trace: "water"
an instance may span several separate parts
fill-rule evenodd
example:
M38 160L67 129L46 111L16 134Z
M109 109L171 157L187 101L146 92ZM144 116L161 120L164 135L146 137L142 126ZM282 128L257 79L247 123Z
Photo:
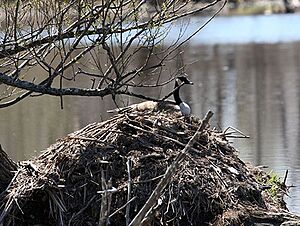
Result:
M213 125L223 128L230 126L237 128L252 138L249 139L236 139L232 140L234 146L238 148L242 159L257 165L267 165L283 179L286 170L289 170L287 184L297 186L291 189L290 197L286 199L290 210L296 213L300 213L300 84L300 26L293 26L300 23L300 15L276 15L270 16L224 17L217 18L182 48L183 53L180 57L180 61L189 65L185 70L196 85L183 90L183 99L190 103L193 113L201 117L210 109L214 111ZM45 96L41 97L33 97L9 108L0 110L0 143L13 159L20 160L29 158L48 146L57 139L92 122L106 119L110 117L105 111L114 107L110 99L71 97L64 98L64 109L60 110L60 102L58 98ZM168 86L165 90L148 90L147 95L162 96L173 88ZM191 31L197 27L204 18L192 18L191 23ZM175 63L170 62L167 67L171 68L178 67Z
M300 213L300 178L299 174L300 170L300 96L300 43L292 43L288 44L252 44L240 46L218 46L201 48L202 55L199 62L191 69L192 79L197 85L190 90L186 97L192 105L192 108L197 115L204 115L205 111L210 108L215 112L215 124L223 128L230 126L237 128L249 135L251 139L236 139L232 140L235 147L239 149L241 158L256 165L268 165L270 170L274 171L283 179L286 170L289 170L287 185L298 186L291 189L291 197L287 199L290 209L295 212Z
M276 15L267 15L243 16L219 17L213 19L210 23L191 39L191 42L197 45L200 43L207 45L208 44L212 45L217 44L236 44L259 43L271 43L294 42L300 40L300 18L300 14L294 14ZM182 28L181 24L188 25L188 31L192 32L196 30L210 18L196 17L192 17L189 22L183 22L177 25L177 29L172 29L167 40L170 41L176 39ZM189 36L187 32L182 38L186 38Z

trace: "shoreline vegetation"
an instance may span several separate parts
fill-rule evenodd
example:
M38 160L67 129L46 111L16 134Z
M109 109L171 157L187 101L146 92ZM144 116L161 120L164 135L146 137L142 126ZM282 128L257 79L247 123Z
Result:
M278 0L271 1L265 0L261 1L257 0L242 0L238 1L229 1L227 5L225 10L221 13L227 15L254 15L263 14L267 15L272 14L291 13L295 13L299 12L300 8L300 1L296 1Z
M273 0L275 1L267 0L229 0L228 2L220 13L220 15L224 16L243 15L268 15L272 14L295 13L300 13L300 1L294 0L295 1L279 0ZM192 4L199 5L203 6L211 1L203 1L199 0L199 1L195 0ZM214 6L215 9L209 9L215 11L219 6ZM192 8L196 6L191 6Z
M283 180L239 159L238 152L229 142L230 137L247 138L243 133L231 127L221 131L210 126L209 120L214 115L210 110L202 120L197 117L185 118L178 114L163 112L159 113L134 111L116 115L104 122L91 124L59 140L36 157L16 164L0 148L0 178L2 183L0 187L0 222L7 226L16 225L128 225L132 226L145 225L208 225L212 226L241 225L300 225L300 217L289 212L283 198L288 192L288 187L285 183L287 174ZM8 173L7 168L12 169L16 174Z
M208 0L195 0L187 2L182 2L184 3L176 13L186 13L190 11L200 11L192 15L199 16L213 16L218 10L223 9L217 14L222 16L245 15L259 15L264 14L264 15L288 13L296 13L300 12L300 1L274 0L275 1L267 0L260 1L258 0L229 0L223 8L224 1L221 1L208 7L206 7L214 1ZM58 1L54 0L50 2L34 2L26 4L26 1L23 1L22 5L19 9L20 18L14 22L13 18L15 14L15 2L11 1L0 1L0 3L7 3L0 6L0 30L4 30L15 22L19 28L26 28L30 27L33 28L42 26L51 17L55 16L57 9ZM156 13L162 10L163 6L163 0L143 0L145 4L140 7L137 13L137 18L134 18L144 23ZM67 26L78 19L78 11L74 8L66 13L66 19L64 22ZM90 4L98 5L98 0ZM62 4L68 4L65 0ZM44 11L46 7L48 11ZM200 9L206 9L204 10L198 10ZM24 9L28 8L28 10Z

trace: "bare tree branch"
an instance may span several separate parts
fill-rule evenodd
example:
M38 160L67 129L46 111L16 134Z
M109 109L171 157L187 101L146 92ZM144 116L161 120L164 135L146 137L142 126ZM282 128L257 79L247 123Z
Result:
M14 3L4 2L0 7L3 18L0 38L0 81L5 88L3 93L0 93L0 109L15 104L34 93L60 96L62 105L64 95L91 96L103 97L109 95L113 97L122 94L150 100L158 100L137 92L134 88L150 88L163 86L169 83L184 67L174 69L168 78L161 76L167 63L178 57L176 53L178 49L204 27L223 8L227 1L216 0L206 4L195 4L190 1L174 0L156 1L155 4L149 0L138 1L124 0L110 1L112 0L82 1L74 0L70 2L52 0L30 1L18 1ZM168 46L162 44L172 26L172 22L198 13L216 6L215 13L207 22L201 25L183 41L183 36L185 29L181 30L173 43ZM224 5L218 5L221 1ZM149 82L150 78L154 81Z

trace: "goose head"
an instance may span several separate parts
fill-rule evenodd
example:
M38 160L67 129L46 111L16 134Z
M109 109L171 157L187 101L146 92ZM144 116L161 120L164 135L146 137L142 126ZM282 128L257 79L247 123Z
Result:
M184 83L185 84L193 85L193 82L190 80L185 76L179 76L176 78L177 84L177 86L179 86L178 81L180 81Z

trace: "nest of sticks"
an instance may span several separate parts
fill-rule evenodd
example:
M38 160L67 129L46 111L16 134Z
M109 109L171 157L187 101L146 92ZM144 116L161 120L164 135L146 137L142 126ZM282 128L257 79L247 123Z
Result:
M237 152L229 143L227 138L237 131L221 131L210 127L209 120L213 113L209 112L202 121L196 117L185 118L177 114L145 112L132 112L116 115L109 120L99 123L94 123L59 140L47 149L39 156L27 161L21 162L15 175L7 189L2 203L0 221L7 225L149 225L235 225L252 209L268 210L271 208L286 209L281 199L272 198L262 191L268 189L262 179L259 183L256 176L266 177L266 173L246 164L238 158Z

